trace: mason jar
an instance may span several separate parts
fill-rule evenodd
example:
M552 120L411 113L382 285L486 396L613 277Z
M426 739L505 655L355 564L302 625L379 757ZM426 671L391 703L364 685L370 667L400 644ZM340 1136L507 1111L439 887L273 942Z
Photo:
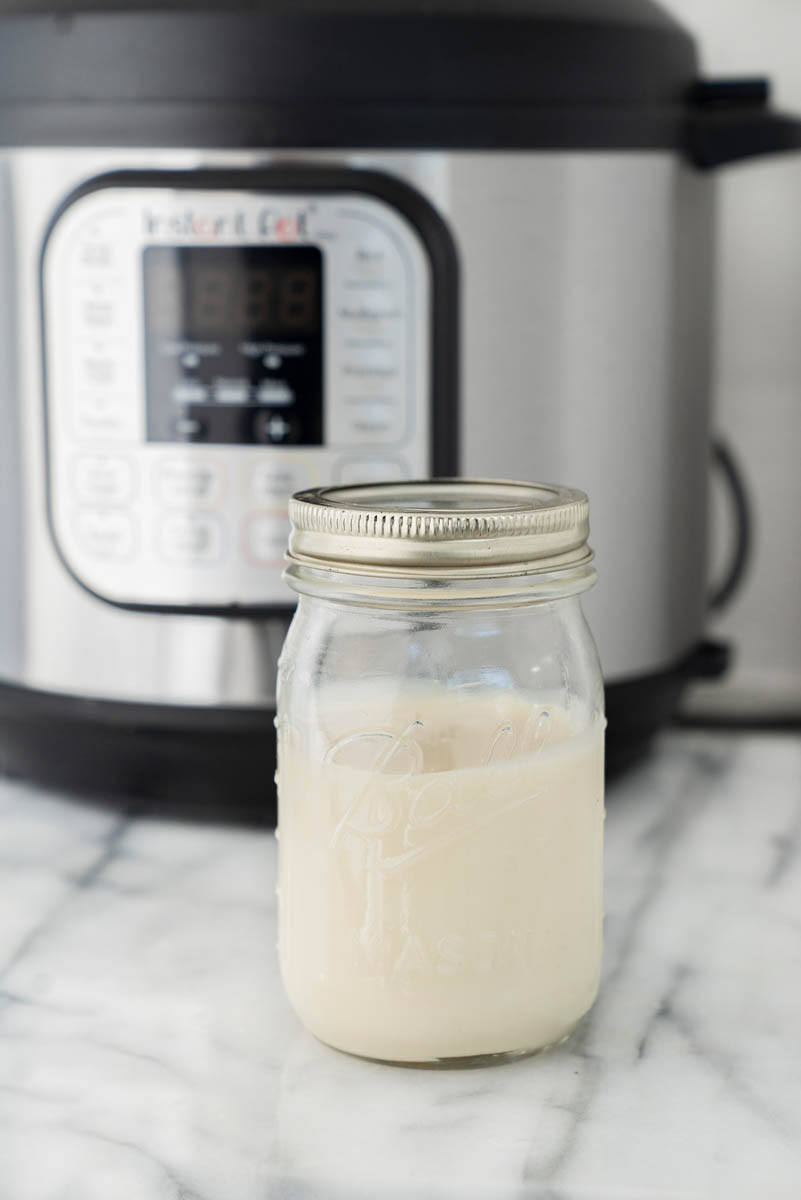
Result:
M586 495L564 487L513 482L438 480L315 489L293 497L287 579L300 598L280 660L278 681L279 947L284 988L301 1021L323 1042L353 1054L394 1063L441 1064L484 1061L530 1053L562 1041L592 1005L598 986L602 947L603 693L598 657L579 599L594 580Z

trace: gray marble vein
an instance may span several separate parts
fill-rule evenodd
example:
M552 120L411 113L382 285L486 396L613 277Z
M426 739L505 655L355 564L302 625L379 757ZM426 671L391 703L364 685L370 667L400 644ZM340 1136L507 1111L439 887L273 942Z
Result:
M6 780L0 787L0 1200L510 1200L800 1200L801 1184L801 739L674 732L663 737L651 761L613 788L608 799L605 968L600 1000L574 1036L555 1052L504 1067L444 1072L393 1069L354 1060L321 1046L301 1028L283 999L275 957L274 842L270 834L123 816Z

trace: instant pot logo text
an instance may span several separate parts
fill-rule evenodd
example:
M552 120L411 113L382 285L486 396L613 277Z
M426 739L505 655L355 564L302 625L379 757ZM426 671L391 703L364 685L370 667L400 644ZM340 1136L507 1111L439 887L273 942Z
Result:
M253 237L274 239L285 242L290 242L305 238L307 234L307 213L303 210L289 213L268 206L256 211L235 210L224 214L217 214L189 209L179 212L161 213L147 208L143 214L144 231L148 236L158 238L189 238L211 243L222 240Z

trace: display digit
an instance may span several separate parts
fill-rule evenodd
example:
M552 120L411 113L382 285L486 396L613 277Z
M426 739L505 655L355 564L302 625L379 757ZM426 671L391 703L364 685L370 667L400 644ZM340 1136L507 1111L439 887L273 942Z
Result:
M286 272L283 280L279 313L279 325L288 330L296 330L305 329L312 333L316 324L317 273L305 268L297 268Z
M190 325L196 336L216 336L231 325L231 272L223 268L211 266L200 266L194 273L190 287Z
M258 336L260 332L269 329L274 287L274 272L267 268L252 268L242 272L238 282L238 300L234 308L237 325L251 336Z

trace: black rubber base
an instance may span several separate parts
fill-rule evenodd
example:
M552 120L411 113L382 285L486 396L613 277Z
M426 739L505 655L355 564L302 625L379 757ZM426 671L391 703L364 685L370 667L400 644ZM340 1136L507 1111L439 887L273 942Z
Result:
M85 700L0 683L0 772L92 798L131 812L153 812L196 819L272 826L276 820L274 712L250 709L217 710L184 706L158 706ZM726 647L706 642L670 670L613 684L607 688L607 775L612 778L643 758L655 733L672 719L681 691L691 678L717 676L725 670L729 656Z
M605 694L607 719L606 758L607 778L614 778L645 758L656 733L672 721L684 689L692 679L720 677L727 670L730 658L729 646L720 643L703 642L671 669L629 679L607 686Z
M677 672L638 678L608 686L605 693L607 721L606 750L606 775L611 779L620 775L646 757L655 733L671 721L687 679Z
M194 819L268 825L276 820L274 712L248 709L212 710L186 706L160 706L94 701L0 684L0 772L82 795L131 812L149 811Z

